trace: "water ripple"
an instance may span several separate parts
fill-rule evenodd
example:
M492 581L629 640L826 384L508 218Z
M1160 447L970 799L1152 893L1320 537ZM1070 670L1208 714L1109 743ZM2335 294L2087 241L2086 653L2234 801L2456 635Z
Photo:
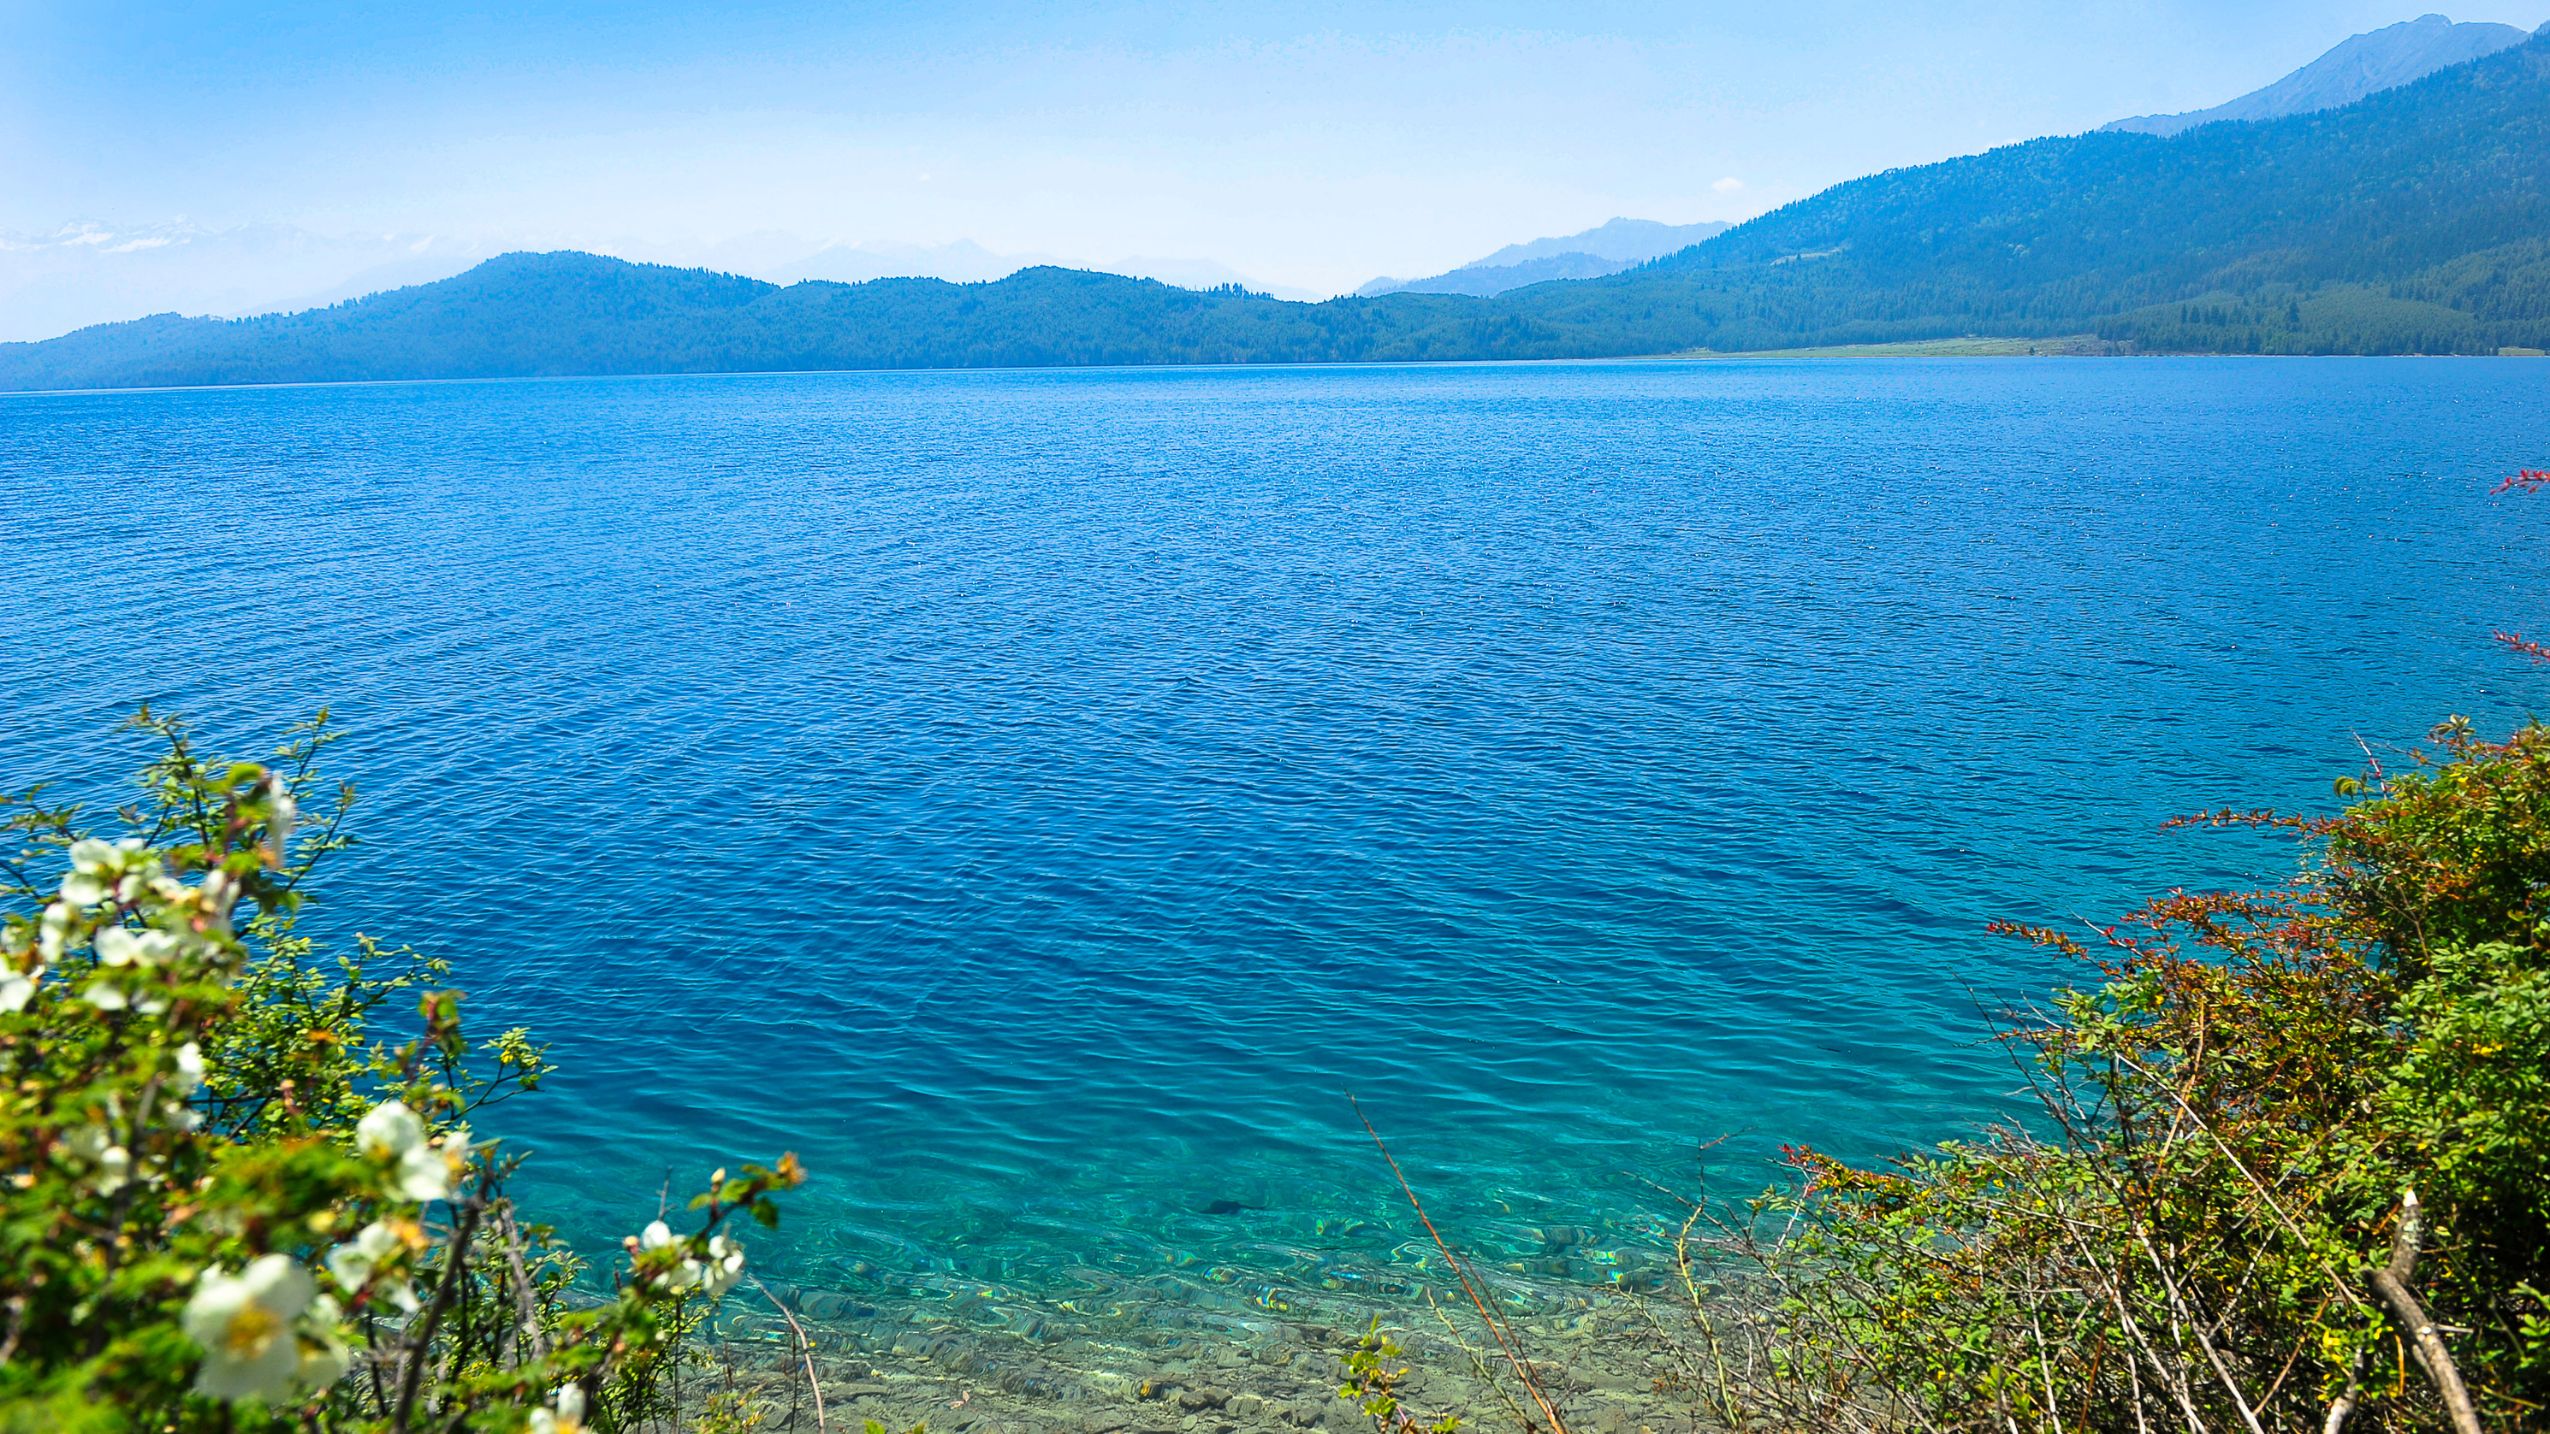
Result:
M99 778L133 755L106 727L145 697L248 744L325 702L342 713L368 841L328 886L327 925L415 941L458 962L484 1022L527 1023L558 1044L555 1090L505 1115L569 1230L605 1241L647 1214L664 1175L795 1147L818 1173L768 1262L854 1320L1143 1318L1251 1330L1301 1291L1403 1292L1424 1255L1343 1100L1362 1097L1454 1227L1517 1269L1588 1282L1621 1268L1584 1252L1635 1242L1639 1179L1755 1183L1781 1140L1868 1152L1949 1133L1993 1110L2008 1084L1973 1005L2049 979L2040 957L1981 935L1985 920L2108 913L2156 884L2241 878L2280 860L2248 838L2159 833L2161 816L2228 801L2315 804L2368 739L2404 741L2452 709L2503 724L2543 691L2488 650L2487 630L2533 619L2545 516L2479 496L2500 472L2550 454L2550 369L2511 363L2122 361L853 375L411 385L0 399L0 520L15 580L0 590L0 782Z

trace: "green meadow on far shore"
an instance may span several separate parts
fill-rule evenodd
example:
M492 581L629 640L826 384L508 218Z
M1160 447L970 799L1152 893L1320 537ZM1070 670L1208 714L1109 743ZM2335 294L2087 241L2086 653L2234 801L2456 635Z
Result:
M2114 356L2135 352L2133 346L2088 334L2049 338L2008 338L1972 336L1884 343L1741 351L1686 350L1669 357L1692 359L1913 357Z
M2097 357L2164 354L2170 351L2141 349L2134 345L2088 334L2045 338L1966 337L1885 343L1742 351L1689 350L1663 356L1678 359L1843 358ZM2543 357L2545 350L2509 347L2500 349L2497 357Z

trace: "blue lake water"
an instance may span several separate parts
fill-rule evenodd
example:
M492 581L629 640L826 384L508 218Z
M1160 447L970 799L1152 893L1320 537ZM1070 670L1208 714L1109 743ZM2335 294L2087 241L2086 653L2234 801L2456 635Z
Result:
M2111 915L2163 886L2271 875L2284 853L2252 838L2159 830L2166 815L2228 803L2325 806L2331 779L2457 710L2499 727L2536 708L2549 683L2491 649L2492 626L2550 627L2545 510L2484 493L2505 472L2550 460L2550 365L2523 362L2123 360L1660 364L709 377L0 397L0 782L97 784L141 755L111 724L145 698L246 749L324 703L340 714L366 842L323 883L323 919L451 956L483 1026L533 1025L565 1069L493 1124L534 1149L534 1193L583 1239L612 1240L713 1165L795 1149L817 1173L763 1260L837 1319L1031 1328L1071 1318L1243 1328L1321 1297L1391 1301L1424 1275L1422 1241L1346 1101L1361 1099L1448 1226L1521 1279L1589 1286L1651 1254L1656 1184L1758 1187L1785 1140L1866 1154L1952 1134L1998 1112L2012 1080L1977 1011L2057 974L1986 921Z

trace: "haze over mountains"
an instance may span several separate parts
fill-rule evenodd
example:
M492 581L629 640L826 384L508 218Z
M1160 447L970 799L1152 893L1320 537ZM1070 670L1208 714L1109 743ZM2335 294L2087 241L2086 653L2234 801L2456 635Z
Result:
M315 307L379 291L451 277L500 250L452 238L411 234L323 235L289 224L256 224L217 229L187 222L124 227L83 222L40 233L0 233L0 337L41 338L104 321L161 311L230 316Z
M1645 220L1618 218L1581 233L1509 245L1485 257L1442 274L1419 280L1377 279L1355 291L1359 296L1372 297L1395 292L1462 294L1487 297L1539 282L1603 277L1704 241L1731 227L1726 221L1712 221L1676 226Z
M2550 27L2526 42L2346 106L2269 120L2204 125L2169 137L2120 130L2048 139L1850 182L1623 273L1482 297L1407 292L1310 304L1046 267L980 285L909 279L790 285L571 254L507 255L452 279L302 314L229 321L161 317L0 349L0 388L51 388L368 378L1000 365L1543 358L1750 350L1981 335L2046 338L2089 333L2131 348L2212 352L2463 353L2550 348Z
M2208 123L2230 120L2263 120L2336 108L2525 42L2528 33L2514 26L2491 23L2454 23L2443 15L2430 13L2417 19L2352 37L2306 66L2261 89L2207 109L2171 115L2147 115L2115 121L2103 128L2168 136Z

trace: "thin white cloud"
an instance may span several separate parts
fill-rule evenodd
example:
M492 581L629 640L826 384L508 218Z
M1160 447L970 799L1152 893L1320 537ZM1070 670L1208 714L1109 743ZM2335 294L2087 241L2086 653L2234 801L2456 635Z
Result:
M124 254L166 247L175 242L172 238L163 235L138 238L103 248L100 252L107 254Z
M1745 188L1744 181L1730 175L1715 181L1710 187L1719 194L1733 194Z

